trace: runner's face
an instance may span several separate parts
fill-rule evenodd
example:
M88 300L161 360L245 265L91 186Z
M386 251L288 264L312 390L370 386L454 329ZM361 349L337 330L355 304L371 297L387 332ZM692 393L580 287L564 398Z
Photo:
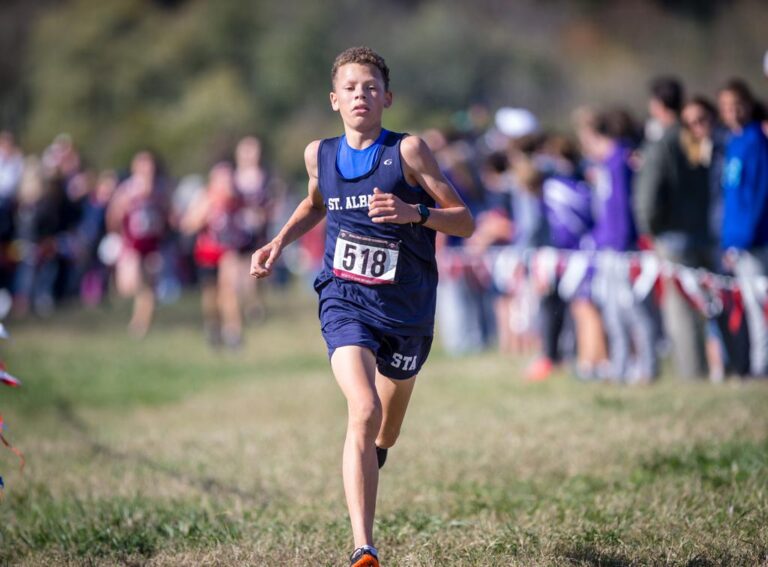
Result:
M383 110L391 105L392 99L391 93L385 90L383 79L378 69L372 65L352 63L348 63L338 68L334 83L334 90L330 94L331 105L334 110L340 112L342 119L347 126L362 130L380 126Z

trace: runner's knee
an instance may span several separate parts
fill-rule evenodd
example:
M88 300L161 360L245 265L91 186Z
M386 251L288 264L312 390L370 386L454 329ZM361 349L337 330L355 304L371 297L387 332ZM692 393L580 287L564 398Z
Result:
M375 437L378 433L382 419L382 413L381 404L378 399L370 399L370 400L355 402L349 404L349 428L354 431L367 437Z

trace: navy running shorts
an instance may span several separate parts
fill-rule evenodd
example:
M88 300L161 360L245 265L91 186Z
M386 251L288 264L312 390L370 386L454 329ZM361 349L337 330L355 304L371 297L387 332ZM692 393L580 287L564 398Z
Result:
M391 379L402 380L408 379L417 375L427 358L431 348L433 336L405 336L386 332L349 315L342 310L328 309L323 314L321 322L321 331L327 346L329 359L337 348L344 346L359 346L368 348L376 355L377 368L381 374Z

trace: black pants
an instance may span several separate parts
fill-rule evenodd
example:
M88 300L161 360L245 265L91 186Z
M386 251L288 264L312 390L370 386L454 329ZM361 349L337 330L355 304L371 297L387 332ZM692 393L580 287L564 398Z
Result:
M541 297L540 301L539 316L539 325L543 354L553 362L560 362L562 358L562 353L560 347L560 339L565 325L567 310L567 304L558 294L556 290L549 294Z

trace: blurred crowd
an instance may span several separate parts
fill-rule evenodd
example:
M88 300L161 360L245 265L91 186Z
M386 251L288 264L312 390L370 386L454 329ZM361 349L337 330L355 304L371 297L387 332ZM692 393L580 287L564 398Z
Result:
M141 338L150 330L156 303L174 301L185 286L200 285L205 334L212 345L236 348L241 344L244 317L261 318L264 308L256 283L249 276L250 253L267 240L270 222L285 199L284 185L262 165L260 139L244 137L234 149L232 158L215 164L206 177L191 175L175 181L166 174L158 156L147 150L136 153L126 171L95 171L87 166L72 138L59 134L40 156L24 154L8 131L0 134L0 315L48 317L58 305L75 302L92 307L108 301L111 288L134 302L128 331Z
M441 337L450 352L471 352L496 342L503 351L537 354L525 373L528 380L543 380L565 362L578 379L649 383L659 374L659 355L670 352L678 377L721 380L727 375L768 376L768 329L766 325L768 282L768 116L746 83L735 78L722 86L712 99L701 95L687 96L681 82L673 77L658 77L649 84L647 122L641 128L626 107L581 108L573 113L571 134L543 132L534 116L524 109L504 108L494 114L491 127L452 137L434 131L425 134L446 174L471 207L477 219L477 231L470 240L442 239L438 319ZM695 292L703 287L680 276L702 278L731 273L734 287L719 289L722 300L728 290L732 305L702 310ZM633 293L632 260L642 272L640 250L652 251L665 268L655 268L660 281L653 282L653 293ZM519 251L520 262L505 263L501 279L497 261L480 261L500 246Z
M768 115L745 81L729 80L712 96L688 95L675 77L658 77L649 84L647 121L642 125L622 106L577 109L569 127L547 132L529 110L505 107L494 113L480 106L458 114L452 131L422 131L443 171L469 205L477 221L477 232L468 240L439 235L438 335L447 351L456 355L494 347L533 358L525 378L542 381L565 363L579 379L648 383L659 374L659 357L670 353L680 378L722 380L726 375L768 376L768 136ZM174 300L185 286L200 286L205 337L212 346L240 347L245 319L264 316L262 294L248 275L250 254L277 230L293 206L285 183L262 163L261 142L246 136L232 150L231 158L215 164L205 177L191 175L175 181L165 174L160 158L148 150L137 153L125 171L96 171L85 164L75 142L60 134L40 156L24 155L9 132L0 133L0 315L45 317L67 301L93 306L109 301L111 288L134 301L129 331L140 338L149 331L156 302ZM651 293L634 294L630 260L641 251L652 251L658 261L711 274L730 274L737 283L730 306L704 312L670 270L661 270ZM318 226L282 259L294 271L311 275L321 265L323 231ZM505 265L503 278L491 264L502 249L519 260ZM577 252L590 252L589 260L574 267Z

